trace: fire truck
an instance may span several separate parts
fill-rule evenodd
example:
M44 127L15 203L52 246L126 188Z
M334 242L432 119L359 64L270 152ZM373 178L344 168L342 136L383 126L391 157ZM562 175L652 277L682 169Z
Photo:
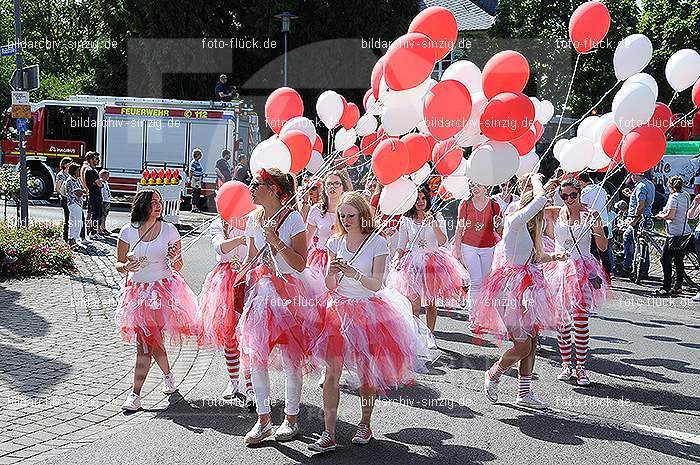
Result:
M48 199L54 194L55 176L62 157L69 157L80 163L89 150L101 153L100 167L110 170L110 186L113 194L129 194L134 192L144 169L157 168L187 170L193 149L200 148L204 156L200 161L205 173L203 180L203 195L211 194L216 187L215 163L225 148L235 156L241 153L249 154L259 141L258 117L251 106L242 101L225 102L77 95L65 101L48 100L31 104L32 116L27 122L26 149L28 170L36 180L29 196L36 199ZM4 124L0 133L0 159L3 164L19 164L18 134L8 109L4 115Z

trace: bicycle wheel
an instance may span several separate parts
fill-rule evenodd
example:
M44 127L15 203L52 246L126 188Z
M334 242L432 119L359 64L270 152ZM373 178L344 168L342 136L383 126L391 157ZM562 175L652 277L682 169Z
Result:
M634 284L641 284L642 281L648 277L649 269L649 246L647 243L646 239L639 237L635 246L635 250L631 280Z
M698 289L700 286L700 264L695 253L691 252L687 252L685 256L684 262L685 268L685 281L687 286Z

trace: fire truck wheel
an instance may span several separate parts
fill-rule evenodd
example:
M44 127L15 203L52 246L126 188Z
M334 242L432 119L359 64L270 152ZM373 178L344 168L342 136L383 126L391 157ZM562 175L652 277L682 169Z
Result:
M37 181L29 184L29 197L32 199L38 199L45 200L49 199L53 191L53 182L50 176L43 169L39 168L30 167L30 175Z

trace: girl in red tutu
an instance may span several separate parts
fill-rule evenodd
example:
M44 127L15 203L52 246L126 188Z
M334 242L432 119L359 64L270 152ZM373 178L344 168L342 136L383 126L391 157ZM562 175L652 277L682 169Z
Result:
M326 245L334 227L336 218L336 208L343 193L352 190L352 187L342 171L330 171L326 176L320 201L310 209L306 223L308 235L311 239L308 252L308 267L319 274L324 275L326 271L328 260L328 252Z
M199 296L200 310L199 316L200 330L197 340L201 346L210 347L224 351L229 380L228 384L221 396L227 400L233 398L238 391L240 356L235 332L244 303L244 286L235 284L247 253L246 238L243 230L233 227L219 216L211 224L210 233L218 264L207 276ZM251 404L254 400L252 385L250 379L250 373L245 371L245 386L246 403Z
M430 212L431 202L430 191L426 186L419 190L415 205L403 216L399 228L399 238L396 253L393 260L393 265L388 277L388 286L397 290L411 301L413 313L418 318L420 314L421 302L425 302L427 328L434 333L437 316L436 301L440 300L446 307L457 306L466 298L463 288L469 277L461 263L442 247L447 243L446 223L442 215L438 214L434 217ZM434 336L431 341L430 348L435 348Z
M319 440L309 446L312 451L324 452L337 448L334 436L340 394L339 381L343 367L359 379L362 415L352 444L367 444L372 438L370 422L376 392L383 393L390 387L401 385L412 380L412 369L416 367L418 353L424 353L425 346L420 346L418 327L411 311L410 302L393 290L381 290L388 252L387 242L375 229L369 205L360 191L343 194L338 209L337 233L328 242L330 261L325 284L330 289L323 331L312 349L315 360L326 368L323 390L325 429Z
M485 375L484 389L487 397L492 403L498 400L497 389L501 376L513 365L519 361L517 405L541 409L549 407L546 403L538 399L531 390L531 382L534 365L537 335L544 330L556 330L557 310L547 290L542 270L537 264L553 260L560 260L566 257L565 253L548 254L542 250L544 208L547 201L540 174L533 174L528 177L533 190L524 192L520 200L520 208L506 216L504 223L503 243L505 262L501 268L494 268L486 280L481 295L475 303L470 316L471 327L475 334L488 333L500 339L510 338L514 346L507 350Z
M127 276L119 297L115 318L117 329L123 339L128 342L136 342L137 353L132 392L121 407L125 410L135 411L141 408L140 392L151 365L151 360L155 359L163 374L163 393L172 394L177 390L165 348L166 340L179 344L183 338L197 334L196 320L197 310L196 296L179 273L183 265L181 254L181 242L179 233L173 225L162 220L161 216L163 204L160 194L152 190L142 190L135 195L131 209L131 222L121 229L118 240L116 269Z
M324 291L323 285L306 267L307 242L305 224L299 212L286 206L295 194L295 181L293 175L274 169L261 169L254 177L250 187L254 203L262 207L250 216L247 224L248 252L247 262L260 263L247 276L249 285L243 311L237 329L243 367L251 370L258 420L245 437L245 444L255 444L273 434L270 413L270 381L268 369L280 352L285 376L285 419L274 435L276 440L290 440L299 433L298 418L304 369L307 365L311 341L317 338L322 326L321 305L317 302Z
M558 380L567 381L575 376L578 385L584 386L590 384L590 380L585 370L585 363L588 351L589 339L589 317L592 311L604 304L610 293L610 284L608 276L599 260L591 254L591 241L593 236L598 250L607 251L608 242L602 226L602 220L596 211L587 209L581 202L580 195L581 191L577 182L572 180L564 180L560 187L560 195L565 207L547 207L546 214L548 221L552 224L556 251L566 252L570 255L567 260L549 264L545 268L545 274L557 306L565 311L560 314L557 339L562 359L562 372L558 375ZM572 369L572 321L574 332L574 346L576 354L575 373Z

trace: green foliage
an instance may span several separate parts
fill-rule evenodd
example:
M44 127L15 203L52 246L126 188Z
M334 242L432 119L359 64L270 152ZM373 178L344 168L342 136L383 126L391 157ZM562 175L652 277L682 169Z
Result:
M6 165L1 167L0 168L0 193L4 198L13 200L17 204L20 202L20 178L19 173L14 165ZM36 187L37 179L28 174L28 186L30 189Z
M18 228L5 222L0 222L0 248L8 254L19 258L15 263L8 265L0 265L0 276L13 277L18 277L30 275L41 275L70 272L75 269L72 252L68 246L62 238L62 227L45 223L34 223L26 228Z

